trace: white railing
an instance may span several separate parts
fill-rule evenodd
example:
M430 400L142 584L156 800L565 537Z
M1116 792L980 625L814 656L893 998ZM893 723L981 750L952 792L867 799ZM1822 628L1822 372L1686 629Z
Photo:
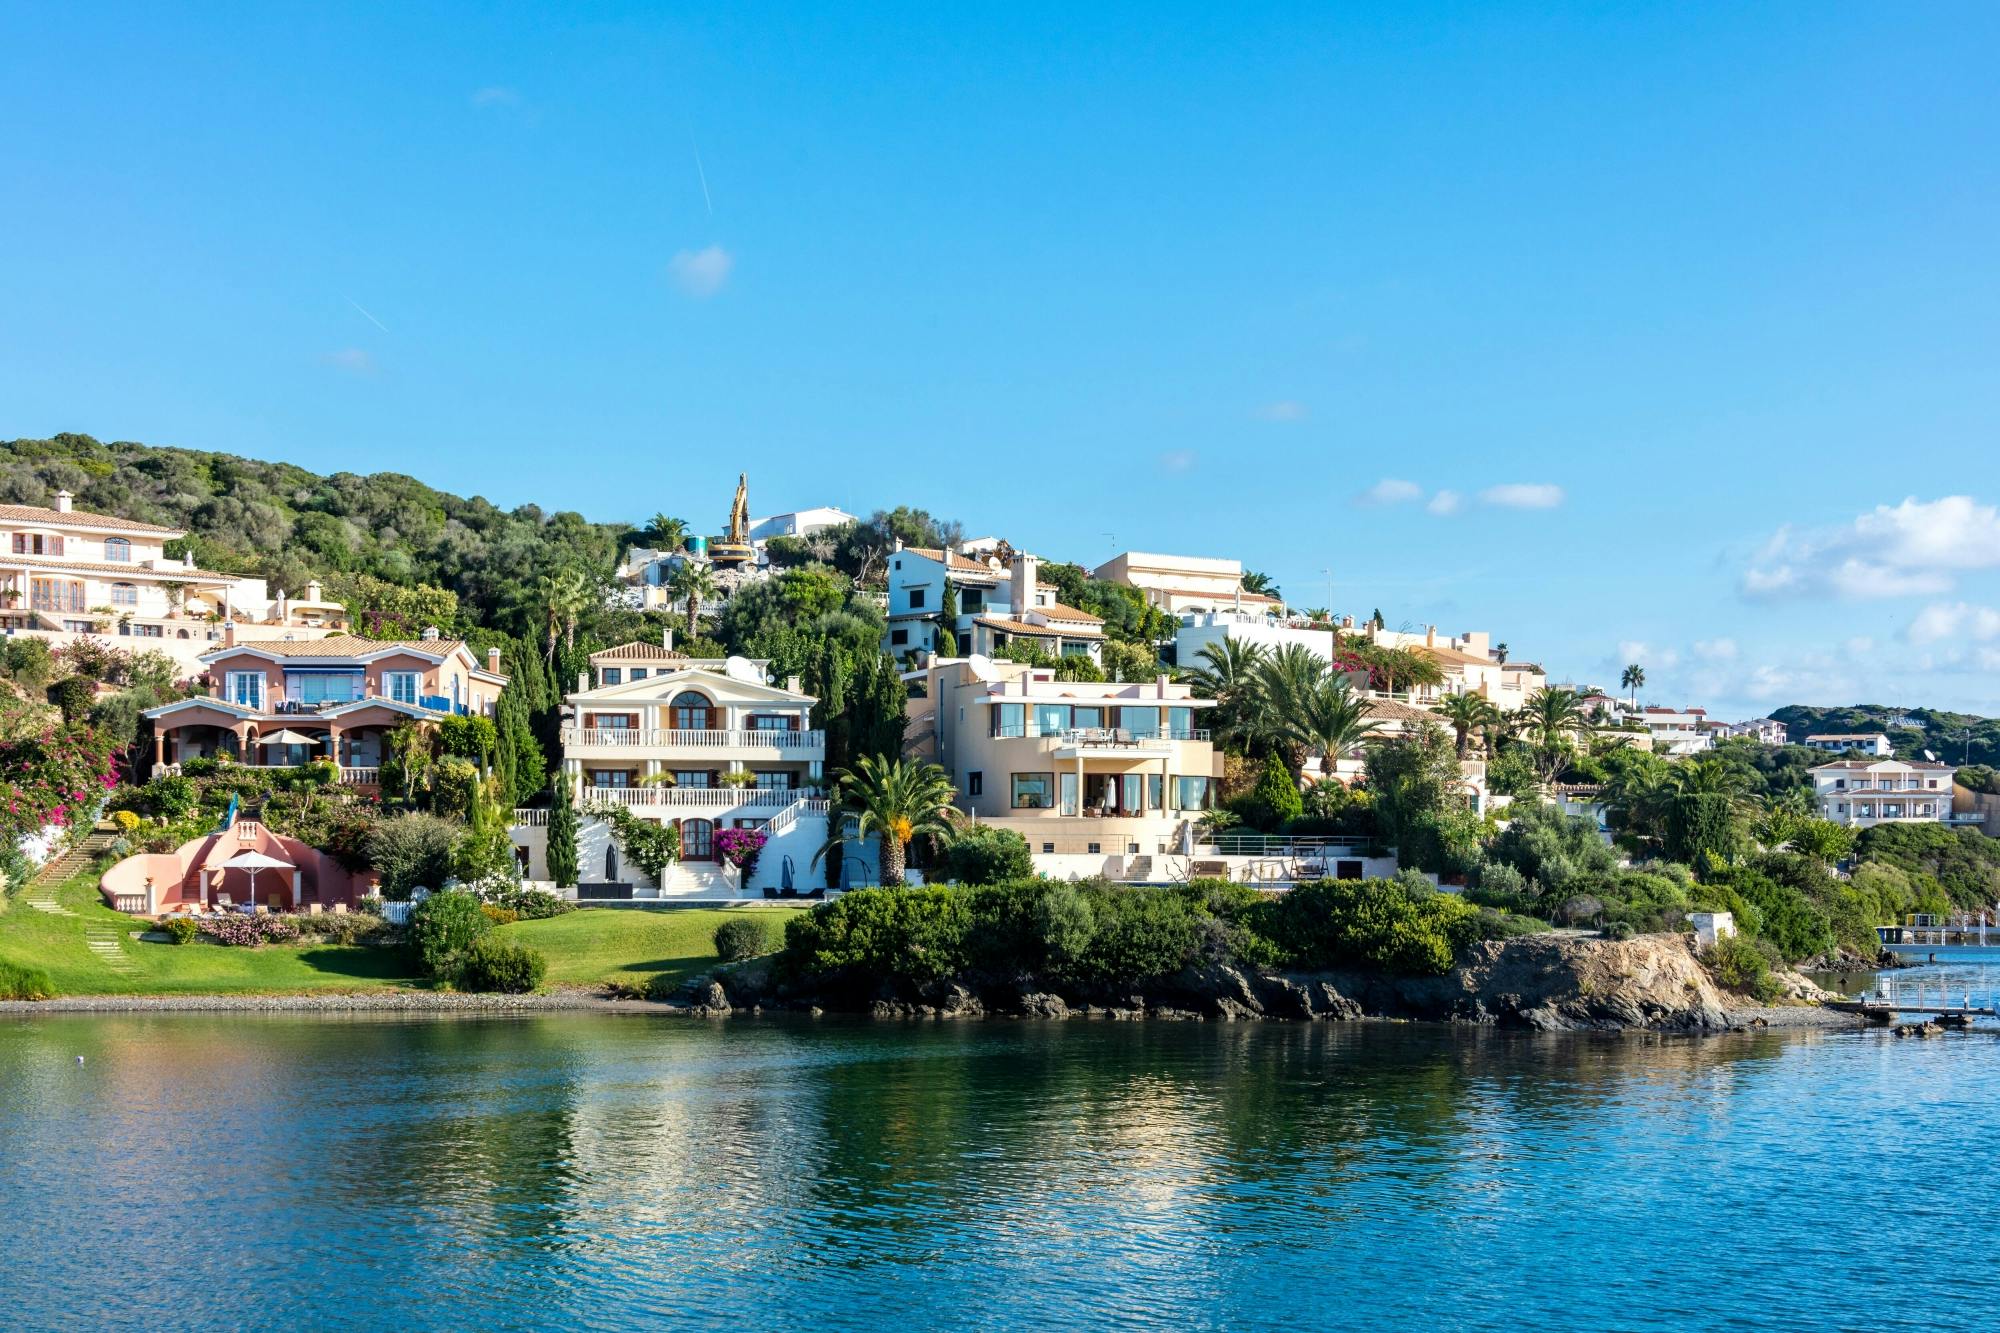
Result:
M513 826L546 827L549 822L550 811L545 809L517 808L513 811L512 822Z
M565 746L647 747L713 749L738 748L758 748L779 750L824 751L825 733L821 731L646 729L628 728L584 728L566 727L561 734Z
M793 802L768 821L764 829L769 838L775 839L790 830L802 814L826 815L830 809L830 801L824 799L802 798Z
M342 785L380 785L380 767L368 766L359 767L351 766L341 766L339 780Z
M782 807L797 799L797 793L789 789L644 787L616 788L585 787L583 791L581 804L607 804L631 807L653 807L723 809L739 807Z

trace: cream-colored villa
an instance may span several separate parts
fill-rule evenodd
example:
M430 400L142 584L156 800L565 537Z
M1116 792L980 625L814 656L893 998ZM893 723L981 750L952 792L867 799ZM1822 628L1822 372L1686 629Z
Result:
M1822 817L1847 825L1864 828L1883 823L1938 822L1953 819L1955 767L1938 761L1839 760L1811 769L1817 805Z
M1214 702L1192 697L1191 689L1166 677L1135 683L1061 681L1053 670L978 657L929 660L923 672L925 697L911 701L909 743L915 755L941 763L956 784L958 806L979 821L1019 831L1037 857L1131 858L1173 853L1183 840L1183 827L1213 805L1221 765L1203 718ZM1099 865L1073 867L1093 873L1121 868Z
M165 637L167 631L158 623L187 609L227 613L237 577L196 568L191 561L164 555L165 543L187 536L182 530L74 509L70 492L60 491L53 507L0 505L0 615L0 626L13 630L100 632L118 618L145 621L147 637Z
M592 658L602 683L567 696L571 717L562 735L565 772L578 806L619 805L644 818L673 822L680 828L682 860L699 863L714 859L714 833L729 827L762 827L796 803L817 798L824 785L825 733L811 727L810 712L816 700L800 691L795 678L782 687L766 684L759 664L736 658L723 663L696 662L659 645L627 644Z

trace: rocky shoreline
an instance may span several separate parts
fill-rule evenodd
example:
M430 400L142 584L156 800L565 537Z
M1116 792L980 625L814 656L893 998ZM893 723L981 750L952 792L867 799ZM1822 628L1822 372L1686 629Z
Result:
M1819 1005L1832 996L1798 974L1780 974L1790 1002L1772 1007L1720 990L1681 935L1653 935L1622 941L1543 935L1476 944L1457 969L1442 976L1410 978L1349 971L1261 972L1216 965L1117 992L1048 989L1018 984L978 985L954 980L916 988L884 988L871 996L819 993L787 986L763 963L721 968L685 988L679 998L690 1013L709 1017L772 1010L838 1011L897 1018L1021 1017L1238 1021L1249 1019L1352 1021L1372 1019L1457 1023L1547 1031L1627 1031L1709 1033L1757 1028L1853 1028L1859 1020Z

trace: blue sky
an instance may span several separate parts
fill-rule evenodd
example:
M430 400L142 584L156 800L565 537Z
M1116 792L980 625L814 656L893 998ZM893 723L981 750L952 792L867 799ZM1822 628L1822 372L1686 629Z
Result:
M0 6L0 437L71 431L287 459L323 470L404 470L442 488L626 519L664 509L713 527L746 469L755 509L915 503L1048 556L1092 562L1122 547L1238 556L1306 604L1326 604L1402 623L1488 629L1559 677L1606 679L1636 656L1656 699L1750 716L1782 702L1947 704L2000 713L2000 520L1988 468L2000 410L1999 7L1846 5L836 6L349 6L302 16L271 6Z

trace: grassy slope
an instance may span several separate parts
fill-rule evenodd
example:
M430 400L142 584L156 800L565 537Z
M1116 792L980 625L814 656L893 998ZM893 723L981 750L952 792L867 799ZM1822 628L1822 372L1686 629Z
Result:
M725 919L752 914L767 922L774 943L780 940L784 922L800 908L748 907L733 909L588 909L545 920L520 922L500 928L500 936L536 947L548 958L550 984L588 984L615 981L640 984L661 973L686 976L716 962L712 937L716 926Z
M28 906L18 893L0 897L0 959L44 968L62 995L275 993L366 990L420 985L401 951L322 945L244 949L202 944L179 946L130 938L141 927L134 919L106 908L96 890L97 873L90 870L63 884L55 896L77 917L55 917ZM503 934L541 950L548 959L550 984L590 984L614 980L641 982L659 973L689 974L715 961L711 935L727 912L698 909L662 911L588 909L557 918L502 927ZM135 971L114 973L85 947L86 926L94 923L111 928ZM771 920L774 938L792 909L753 909Z

